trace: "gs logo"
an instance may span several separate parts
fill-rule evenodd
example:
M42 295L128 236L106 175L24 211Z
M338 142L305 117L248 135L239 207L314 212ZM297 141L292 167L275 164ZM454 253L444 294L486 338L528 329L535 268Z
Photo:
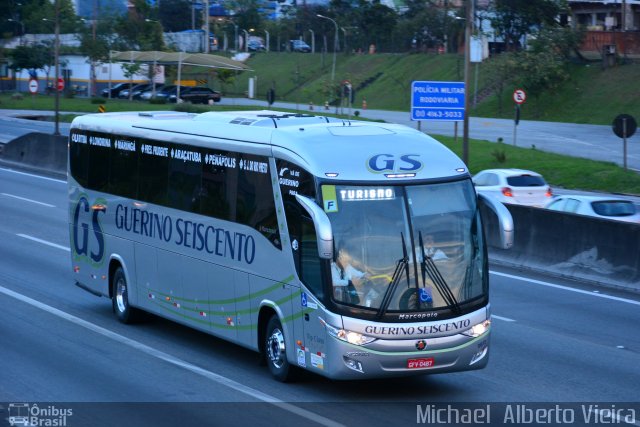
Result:
M82 195L79 199L74 209L72 229L72 240L74 253L79 257L87 257L95 263L100 263L103 259L105 251L104 238L100 221L101 214L106 213L106 201L103 199L98 199L94 205L90 204L86 196Z
M406 154L402 155L397 158L391 154L378 154L368 159L366 165L368 170L373 173L395 172L395 173L418 172L423 168L422 162L415 158L419 157L419 154Z

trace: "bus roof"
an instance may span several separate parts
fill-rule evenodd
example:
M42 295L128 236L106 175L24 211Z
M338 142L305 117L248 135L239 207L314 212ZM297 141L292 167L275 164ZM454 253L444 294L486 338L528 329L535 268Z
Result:
M374 122L356 121L304 114L295 114L266 110L254 111L232 111L195 114L169 111L147 112L129 112L94 114L77 117L72 124L72 128L80 129L208 147L216 146L222 150L249 152L256 154L271 155L300 164L313 174L328 179L361 181L401 179L430 179L454 177L468 174L466 166L454 153L434 139L419 131L402 125Z

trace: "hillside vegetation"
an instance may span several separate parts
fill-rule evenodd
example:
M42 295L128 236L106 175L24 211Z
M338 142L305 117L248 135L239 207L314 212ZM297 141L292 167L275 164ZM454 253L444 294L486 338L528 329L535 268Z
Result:
M640 64L619 65L605 70L598 63L570 64L570 79L562 85L561 89L553 93L529 94L527 101L522 108L522 119L609 125L618 113L628 113L640 119ZM354 55L337 54L335 82L349 80L356 89L354 108L361 108L363 99L367 102L367 108L406 111L410 108L410 87L413 80L463 81L464 57L456 54L439 55L431 54L394 54ZM277 100L319 105L332 98L330 92L333 55L270 52L253 55L246 63L254 70L238 75L235 83L221 88L227 95L242 95L247 89L248 77L257 77L258 98L265 99L268 88L275 87ZM503 111L499 111L499 104L496 95L485 84L485 62L477 65L478 90L473 86L476 79L476 65L472 64L470 101L477 92L477 106L470 111L472 116L513 118L514 105L511 96L518 83L513 83L504 90L502 101Z

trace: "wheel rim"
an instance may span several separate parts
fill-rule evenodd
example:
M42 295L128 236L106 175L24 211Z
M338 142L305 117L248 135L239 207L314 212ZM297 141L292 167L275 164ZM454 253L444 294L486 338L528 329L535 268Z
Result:
M125 280L121 278L116 282L116 302L119 312L123 313L126 309L126 293L127 289Z
M284 363L286 354L284 338L282 333L279 328L275 328L268 339L267 344L267 349L268 357L271 363L278 369L282 367Z

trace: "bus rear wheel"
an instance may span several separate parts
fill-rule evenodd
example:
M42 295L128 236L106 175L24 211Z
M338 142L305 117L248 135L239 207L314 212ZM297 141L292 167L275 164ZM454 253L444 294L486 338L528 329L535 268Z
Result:
M287 382L293 379L293 372L294 368L289 364L286 354L286 345L282 326L278 317L274 314L269 321L266 327L265 340L265 358L268 368L276 380L283 382Z
M114 273L112 279L112 302L113 310L119 321L126 324L133 323L141 319L141 312L138 310L130 306L128 300L128 287L125 274L122 267L118 267Z

